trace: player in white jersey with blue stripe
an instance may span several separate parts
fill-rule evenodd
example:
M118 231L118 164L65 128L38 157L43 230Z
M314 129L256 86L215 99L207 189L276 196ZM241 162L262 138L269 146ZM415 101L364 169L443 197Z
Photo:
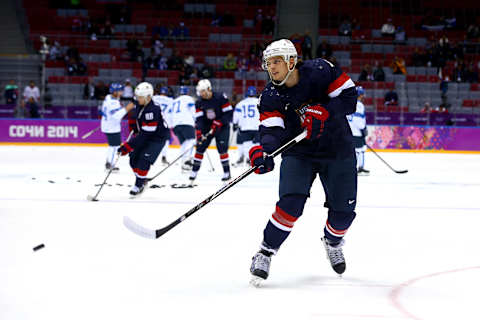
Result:
M253 145L259 141L258 134L258 130L260 123L259 116L258 103L259 100L256 96L256 89L253 85L247 88L246 98L240 101L235 108L233 118L233 122L234 130L239 129L237 136L237 144L239 157L235 165L240 165L243 163L249 164L249 151Z
M169 116L173 130L180 142L181 146L181 154L184 154L182 158L182 170L186 171L191 169L193 165L192 159L193 153L193 148L195 144L195 101L192 97L188 95L189 91L188 87L182 85L179 89L179 96L173 100L172 108L169 111ZM190 150L190 153L185 151Z
M357 171L358 175L368 175L371 171L364 169L365 159L365 152L367 148L365 139L368 133L366 123L365 107L363 103L365 96L365 91L360 85L357 89L357 93L358 95L356 109L355 113L348 115L347 118L352 132L357 161Z
M122 95L124 88L122 84L116 83L111 83L109 90L110 94L105 97L100 110L101 118L101 131L106 135L109 146L107 150L107 157L105 166L107 170L118 171L118 168L114 167L114 157L121 143L121 120L128 112L134 108L134 104L130 104L124 107L120 104L120 98Z
M153 95L152 99L154 103L161 106L162 115L169 129L172 128L171 120L168 111L172 108L173 99L167 95L168 93L168 88L164 86L160 90L160 95ZM167 160L167 152L169 145L169 140L168 138L160 154L162 164L167 165L169 164Z

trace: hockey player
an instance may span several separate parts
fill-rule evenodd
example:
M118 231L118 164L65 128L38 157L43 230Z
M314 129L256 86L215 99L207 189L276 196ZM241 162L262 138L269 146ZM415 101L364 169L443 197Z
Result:
M220 94L212 92L211 84L208 79L201 79L196 86L196 91L200 99L196 101L196 131L197 143L196 152L194 156L194 162L191 174L189 178L192 184L195 179L202 164L203 155L210 144L213 138L215 138L217 150L218 150L224 173L221 181L227 181L231 178L228 151L229 146L230 124L232 120L233 112L233 108L225 94Z
M172 98L168 96L168 87L163 86L160 89L159 95L154 95L153 100L155 104L160 105L162 111L162 115L166 122L168 128L172 128L171 121L169 112L171 111L173 100ZM161 157L161 161L163 165L168 165L167 157L167 153L169 146L170 134L169 130L169 136L163 148L160 155Z
M233 122L234 129L238 127L239 131L237 135L237 145L239 153L239 158L236 163L236 165L241 165L245 160L248 164L248 151L250 150L254 143L258 143L258 132L259 122L258 99L256 96L256 88L253 86L249 86L247 90L246 98L240 101L236 106L234 111Z
M192 160L193 148L195 144L195 103L194 99L188 95L189 88L185 86L181 86L179 89L179 96L172 102L172 107L169 111L169 115L174 132L181 144L181 154L185 153L182 159L182 170L187 171L191 170L193 165ZM185 152L190 149L192 152Z
M106 135L109 146L107 150L107 158L105 166L106 170L118 171L119 169L114 166L114 158L117 151L121 144L121 120L128 112L134 108L134 104L130 104L123 108L120 102L120 98L122 95L124 88L122 84L116 83L112 83L109 88L110 95L109 93L103 102L100 110L101 118L101 131Z
M263 91L259 101L260 119L260 145L253 147L249 152L252 166L260 166L256 173L262 174L274 170L274 161L269 155L283 144L306 130L308 137L283 153L280 169L279 200L264 232L260 250L253 258L250 271L253 276L251 283L258 286L269 274L271 256L277 252L292 230L296 220L301 216L313 182L318 174L326 195L325 205L328 209L328 217L323 231L324 235L322 239L330 264L336 273L341 274L345 271L346 266L342 248L344 242L343 238L355 217L357 178L352 137L346 116L354 112L357 96L354 84L350 78L337 67L323 59L310 60L297 64L297 52L291 41L283 39L271 43L263 52L263 67L268 73L271 80Z
M129 153L130 159L130 165L136 177L135 184L129 193L133 196L139 196L143 191L147 182L147 175L150 168L154 163L159 155L169 136L169 131L162 115L161 107L152 101L153 93L153 88L150 83L144 82L138 85L135 89L135 124L137 135L129 141L122 144L118 151L123 156Z
M365 90L361 87L357 87L357 91L358 97L355 113L347 116L352 133L353 137L353 144L354 144L357 162L357 171L358 175L369 175L370 171L364 168L365 159L364 161L365 153L367 148L365 139L367 135L366 119L365 112L365 107L363 103L365 96Z

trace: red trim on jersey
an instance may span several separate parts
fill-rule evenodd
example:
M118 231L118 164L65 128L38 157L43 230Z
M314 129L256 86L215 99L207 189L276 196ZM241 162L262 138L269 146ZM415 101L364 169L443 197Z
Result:
M220 154L220 159L223 160L227 160L229 158L229 154L227 153L223 153L225 154Z
M148 174L148 170L142 170L137 168L133 168L133 171L139 175L142 176L146 176Z
M272 216L273 219L280 224L288 228L293 228L295 222L298 218L295 217L287 213L283 210L280 207L276 206L276 209Z
M341 237L345 235L348 229L342 230L338 230L333 228L327 220L326 225L327 229L332 233Z
M155 127L159 124L158 123L157 121L153 121L151 122L142 122L142 127Z
M221 106L222 110L223 109L228 107L232 105L228 102Z
M328 95L329 94L334 91L341 87L344 83L348 81L350 78L347 74L343 72L336 80L331 83L330 84L327 90Z
M285 116L281 113L278 111L273 111L271 112L264 112L260 114L260 121L262 121L269 118L275 117L279 117L283 119L284 119Z
M196 108L196 111L197 113L200 112L204 111L200 108Z

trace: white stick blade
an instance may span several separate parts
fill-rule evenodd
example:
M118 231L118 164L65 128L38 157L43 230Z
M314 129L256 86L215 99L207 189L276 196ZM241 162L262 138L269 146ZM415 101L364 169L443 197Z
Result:
M142 237L152 239L156 239L156 235L155 230L149 229L142 226L138 224L128 217L124 215L123 222L123 223L127 229L128 229L132 232Z

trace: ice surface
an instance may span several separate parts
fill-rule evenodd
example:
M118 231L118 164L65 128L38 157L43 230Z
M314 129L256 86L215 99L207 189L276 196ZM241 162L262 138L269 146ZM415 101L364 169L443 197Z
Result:
M359 177L357 218L347 235L345 249L347 270L343 278L338 278L330 267L320 240L326 216L323 192L319 183L315 183L303 216L297 223L290 237L272 261L271 276L260 290L249 286L249 269L251 258L258 248L264 227L277 199L278 171L264 176L251 176L157 240L144 239L128 231L122 224L122 216L127 215L148 227L157 228L168 224L221 186L221 167L215 150L209 151L217 170L211 174L205 161L197 180L200 187L192 189L172 189L168 187L147 190L141 199L129 200L128 187L115 184L131 184L134 180L126 158L120 161L121 173L113 175L99 197L100 202L87 202L86 197L96 191L94 184L103 181L105 149L97 147L56 147L0 146L0 319L326 319L480 319L478 305L478 288L480 284L479 226L480 222L480 155L405 153L380 153L394 168L410 170L404 175L394 174L369 152L366 157L367 168L372 171L371 177ZM187 178L181 175L179 166L174 166L155 180L155 184L185 183ZM31 248L44 242L45 248L35 252ZM169 159L176 157L179 149L171 149ZM162 167L158 165L151 170L151 174L158 172ZM233 169L234 176L243 169Z

